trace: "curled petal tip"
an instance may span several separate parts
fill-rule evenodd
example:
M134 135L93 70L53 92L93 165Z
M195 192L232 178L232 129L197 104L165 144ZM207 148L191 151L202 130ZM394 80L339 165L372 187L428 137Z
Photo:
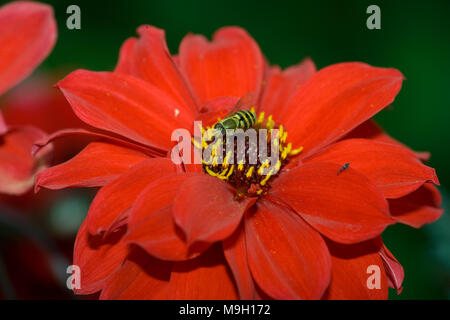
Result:
M37 194L40 190L41 189L40 184L39 186L37 179L36 182L34 186L34 193Z
M34 144L32 147L31 152L32 156L35 156L38 151L42 148L42 145Z
M432 181L435 185L440 186L440 183L436 173L436 170L433 168L432 167L433 177L431 183Z
M31 150L31 154L32 156L36 156L37 153L43 148L47 145L48 145L49 142L47 137L44 137L46 138L37 141L33 144Z

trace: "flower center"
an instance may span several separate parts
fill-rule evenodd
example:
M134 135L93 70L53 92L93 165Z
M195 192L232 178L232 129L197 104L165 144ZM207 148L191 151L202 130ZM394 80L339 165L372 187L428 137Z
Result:
M219 138L209 142L212 132L218 133L217 122L213 127L201 128L203 137L201 142L193 140L194 146L202 152L203 157L202 161L204 172L229 183L236 189L238 197L255 197L268 192L270 182L276 177L291 158L299 154L304 148L292 149L292 143L287 143L288 134L282 125L277 125L273 120L271 115L266 118L265 113L261 111L251 128L234 131L223 131ZM241 140L240 140L237 132L241 133Z

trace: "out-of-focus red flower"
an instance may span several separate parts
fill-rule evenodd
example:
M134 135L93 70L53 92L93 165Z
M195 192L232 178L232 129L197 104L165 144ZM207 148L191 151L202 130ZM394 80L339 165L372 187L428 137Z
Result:
M26 206L32 206L34 212L40 212L40 202L42 198L31 197L29 191L34 184L34 180L37 173L49 164L52 147L48 147L35 156L32 155L32 147L35 142L46 137L46 127L34 126L39 120L46 117L42 114L15 122L10 108L5 116L1 114L11 101L24 101L31 98L26 90L21 92L19 99L14 100L15 93L9 97L2 96L0 115L0 195L2 220L8 227L33 238L35 230L25 223L20 216ZM34 2L17 1L0 7L0 76L0 95L2 95L29 75L51 51L55 43L57 34L56 23L53 17L53 11L50 6ZM61 295L60 285L55 285L56 280L49 265L48 254L40 248L28 238L17 238L12 235L12 241L3 241L1 250L4 260L5 281L11 281L12 289L4 298L17 297L21 298L44 297L56 297L55 291ZM11 204L16 208L11 210ZM8 203L4 208L3 202Z
M11 194L22 194L27 191L33 186L36 173L46 167L49 160L48 156L50 148L39 154L36 158L32 156L31 151L33 144L40 139L46 137L46 134L37 128L30 126L9 128L7 133L0 137L0 193Z
M19 125L32 124L46 132L51 133L66 128L83 126L85 124L77 118L73 113L69 104L60 91L52 87L56 81L53 81L54 75L50 76L40 74L29 79L12 91L2 99L2 109L5 122L11 125Z
M57 34L56 27L56 22L53 16L53 11L51 7L47 5L34 2L22 1L18 1L7 4L0 8L0 20L3 27L0 33L0 94L11 88L31 73L51 51L55 43Z
M102 299L251 299L255 298L296 299L387 299L388 285L401 291L403 268L382 243L380 235L387 226L399 221L416 227L436 220L441 213L439 195L433 184L438 184L435 171L421 162L418 155L385 134L369 119L392 102L400 89L403 77L398 70L372 67L362 63L339 63L317 71L310 59L285 70L268 65L254 40L242 29L233 26L216 31L212 43L197 35L188 35L183 39L177 57L172 57L168 51L163 30L148 26L138 28L139 38L128 38L121 50L118 66L114 72L75 71L57 84L80 119L106 133L67 130L54 134L40 145L71 134L91 135L98 138L72 159L39 173L36 188L101 187L78 234L74 250L74 264L80 265L82 273L79 295L101 291ZM280 156L282 169L275 176L261 177L259 170L263 164L239 166L175 165L167 155L174 145L170 134L179 127L193 131L193 121L200 118L209 126L217 122L217 115L226 115L239 98L249 92L254 92L258 128L284 128ZM381 289L370 289L367 285L367 268L372 264L381 268Z
M5 5L0 8L0 25L4 26L0 30L0 95L30 74L50 52L56 40L57 30L51 6L33 2L19 1ZM0 114L0 193L13 194L24 194L34 183L34 176L47 165L50 147L43 150L34 158L31 153L31 147L36 141L45 137L45 133L40 129L29 126L13 126L7 125Z
M70 105L60 91L52 87L55 82L49 77L40 74L24 81L2 97L0 106L6 123L11 127L24 126L32 126L47 133L54 132L65 128L84 127L84 123L75 116L71 109ZM0 200L5 202L17 209L18 212L34 214L45 211L50 205L51 201L57 201L59 194L54 192L44 192L36 196L32 189L27 192L19 196L15 195L0 195ZM53 151L49 158L50 162L57 163L68 160L79 152L86 144L86 139L73 139L69 141L60 141L55 143ZM31 141L28 145L27 153L31 154L32 144L36 141ZM32 180L34 177L28 177Z
M88 127L77 117L73 113L70 105L60 91L53 87L54 81L54 76L37 75L29 79L14 89L2 99L1 107L5 121L8 125L13 126L32 125L47 133L50 133L67 128L73 128ZM56 163L64 161L72 157L85 146L86 141L76 140L59 145L57 143L51 159Z

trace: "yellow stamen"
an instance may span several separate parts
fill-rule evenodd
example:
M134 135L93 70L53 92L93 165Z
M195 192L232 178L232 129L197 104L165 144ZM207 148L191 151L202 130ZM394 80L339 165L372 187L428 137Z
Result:
M268 129L272 129L273 128L275 123L272 119L272 115L269 115L266 125L266 126Z
M218 157L213 157L212 162L212 166L215 167L218 165L218 161L217 163Z
M302 146L298 148L293 150L288 154L292 156L299 154L303 149L303 146Z
M205 140L202 139L202 147L203 149L207 148L208 145Z
M281 156L283 160L286 159L286 158L288 154L288 148L286 148L288 147L284 148Z
M262 175L262 173L265 167L269 167L269 159L266 159L261 165L258 169L258 174L261 175Z
M208 162L202 159L202 162L203 164L208 166L211 165L211 162Z
M226 174L228 170L228 168L225 168L225 169L220 172L220 173L216 175L216 177L222 180L227 180L227 178Z
M238 171L242 171L244 167L243 162L243 160L241 160L238 165L237 171L238 169Z
M209 169L209 167L205 167L205 169L208 173L209 174L212 176L217 176L217 173L216 173Z
M228 163L230 159L232 151L230 150L227 154L224 160L223 165L224 167L228 167Z
M273 170L272 168L267 175L265 177L260 183L261 186L264 186L270 177L271 177Z
M291 150L292 148L292 143L288 143L287 149L288 151L287 150L288 154Z
M258 120L257 118L256 124L261 124L263 121L265 117L265 112L261 112L259 115Z
M218 174L220 175L218 176L225 176L228 170L228 168L226 168Z
M281 142L284 143L286 142L287 136L288 135L287 131L284 131L283 135L281 139Z
M228 179L233 172L234 168L234 165L231 165L231 166L226 177Z
M246 177L249 178L251 177L254 169L254 166L251 166L248 170L246 174Z

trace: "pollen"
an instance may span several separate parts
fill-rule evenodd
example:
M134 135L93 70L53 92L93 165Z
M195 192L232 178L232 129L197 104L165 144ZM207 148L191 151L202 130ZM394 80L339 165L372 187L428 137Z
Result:
M278 176L285 165L293 158L299 155L303 150L302 146L294 148L291 142L287 142L288 133L284 126L275 122L272 115L266 116L263 111L257 115L256 120L252 128L255 129L257 137L257 143L248 138L251 135L245 136L245 152L244 159L238 159L238 142L234 140L234 149L230 150L226 150L226 133L222 140L215 140L209 143L211 136L211 127L200 128L204 138L200 141L192 140L193 145L202 152L207 148L209 148L211 155L210 159L203 160L203 168L204 172L234 186L238 197L258 197L266 193L270 187L270 182ZM271 153L265 158L260 155L260 147L264 145L264 139L266 139L267 145L266 154ZM256 163L251 161L250 153L256 151L257 156ZM260 129L266 129L268 133L262 137ZM277 158L273 156L272 152L278 152ZM256 112L252 107L251 111Z

